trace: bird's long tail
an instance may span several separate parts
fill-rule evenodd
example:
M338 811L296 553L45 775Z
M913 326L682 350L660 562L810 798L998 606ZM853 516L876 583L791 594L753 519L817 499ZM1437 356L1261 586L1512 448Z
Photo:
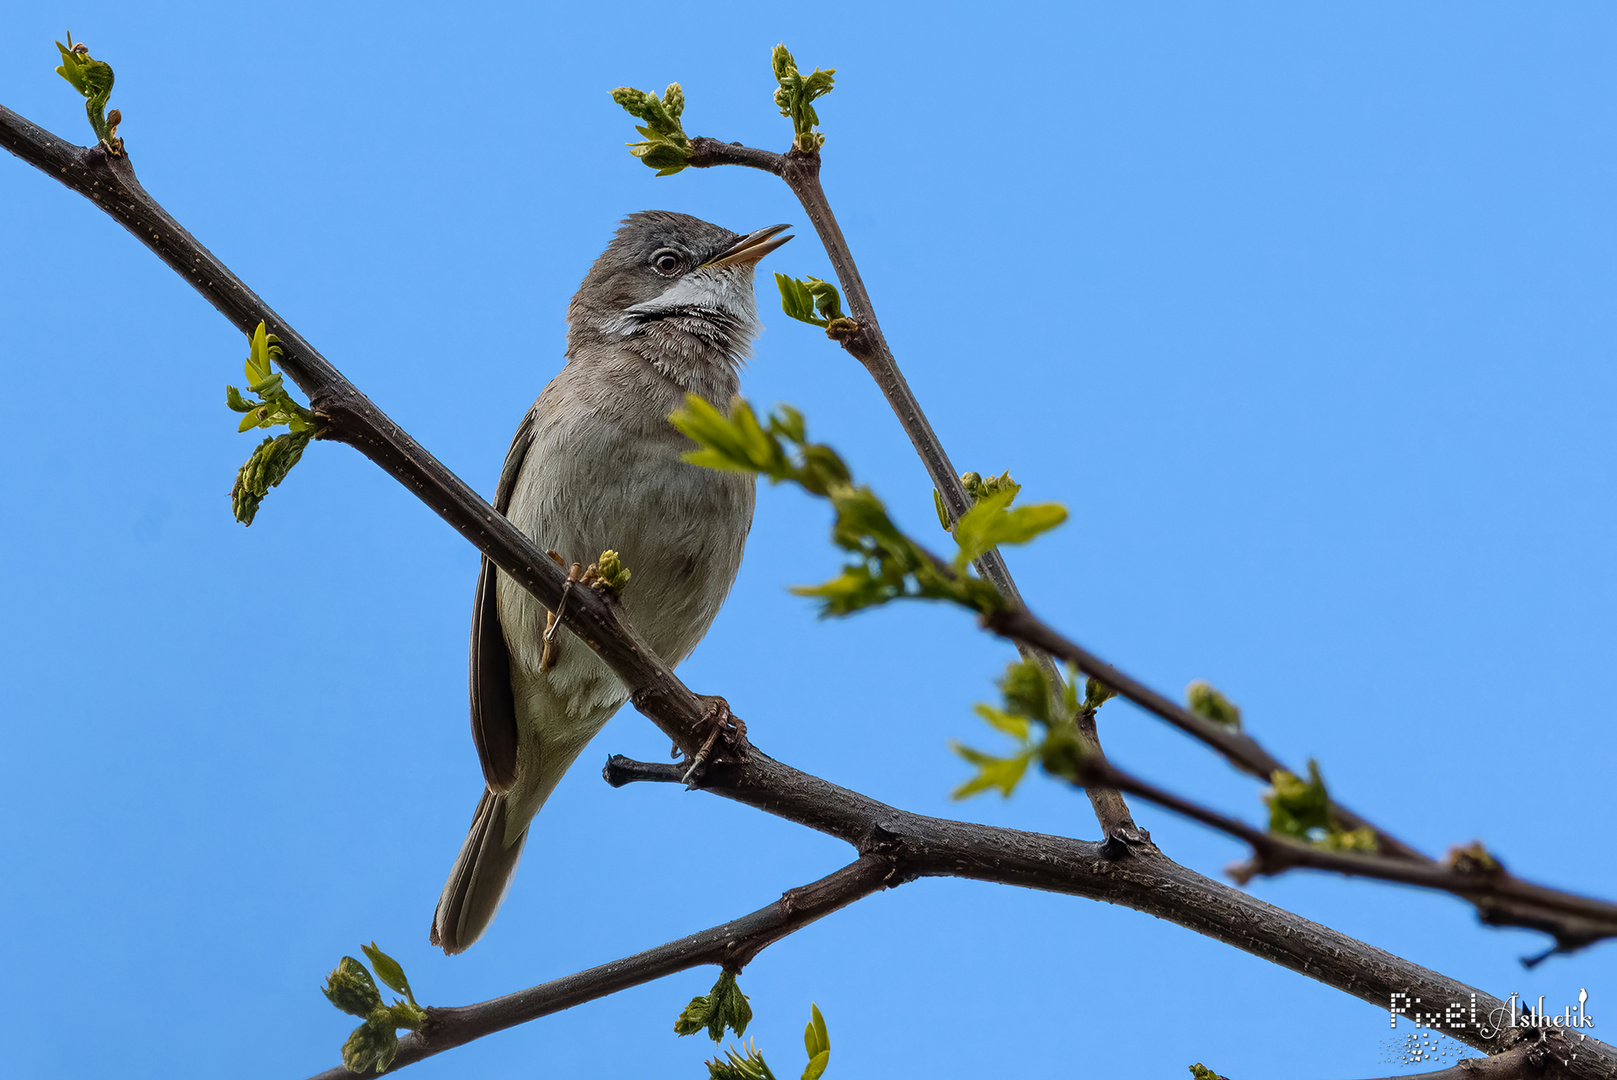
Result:
M478 940L490 924L508 888L527 838L526 828L509 846L505 842L507 797L485 789L466 839L456 859L435 911L430 940L447 954L459 953Z

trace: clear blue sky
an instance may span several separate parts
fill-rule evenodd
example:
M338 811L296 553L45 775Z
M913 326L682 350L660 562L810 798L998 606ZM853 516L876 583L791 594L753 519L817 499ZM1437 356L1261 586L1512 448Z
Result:
M676 208L740 230L805 218L783 185L756 171L712 170L657 180L622 149L634 132L606 91L683 82L691 132L784 148L789 128L770 103L769 47L784 39L806 65L836 66L824 179L901 363L960 469L1011 470L1032 497L1067 502L1073 522L1011 561L1034 608L1073 636L1171 693L1207 677L1243 705L1250 728L1287 761L1317 756L1340 798L1433 852L1481 836L1517 872L1600 895L1617 895L1613 733L1617 207L1616 16L1606 5L1051 5L985 13L957 5L23 4L0 14L0 102L76 141L89 140L80 100L51 72L68 29L115 67L124 136L145 187L425 445L487 494L517 419L562 361L564 304L621 216L643 208ZM337 958L374 938L403 961L425 1003L463 1004L567 973L745 913L847 861L842 844L724 801L655 785L609 790L595 770L609 752L665 758L667 741L632 710L611 723L541 814L510 898L486 940L453 960L427 946L429 916L480 789L466 718L465 653L476 551L351 449L317 444L248 530L232 522L226 493L251 444L222 404L246 342L181 281L86 201L8 156L0 159L0 596L0 919L9 929L0 981L7 1076L304 1076L331 1065L348 1026L316 989ZM1180 1076L1196 1060L1242 1080L1387 1073L1387 1017L1372 1006L1164 922L1095 903L955 881L923 881L860 903L769 950L745 974L759 1042L782 1076L796 1074L811 999L830 1022L833 1077ZM724 694L772 755L906 808L1087 837L1096 831L1085 799L1037 777L1010 802L947 800L965 773L948 740L984 740L971 714L1008 655L956 612L922 606L826 624L784 588L833 571L824 507L766 487L737 589L683 675L697 691ZM1461 902L1373 884L1296 876L1251 885L1258 895L1494 993L1576 999L1604 1021L1617 994L1612 945L1521 971L1539 936L1481 929ZM414 1067L413 1077L699 1076L711 1043L672 1036L674 1015L713 978L703 969L590 1004ZM768 330L743 386L757 402L792 401L920 535L936 528L925 474L862 368L761 294ZM1114 703L1102 731L1118 763L1257 821L1259 787L1151 718ZM1239 846L1141 805L1137 815L1174 858L1216 876ZM810 232L763 267L830 277Z

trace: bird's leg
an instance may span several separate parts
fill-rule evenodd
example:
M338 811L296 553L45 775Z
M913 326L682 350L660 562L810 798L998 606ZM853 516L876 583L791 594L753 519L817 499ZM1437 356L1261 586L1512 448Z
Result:
M547 612L546 628L544 633L540 665L541 672L548 672L554 667L559 656L560 643L555 636L573 588L582 579L583 571L581 565L575 562L570 568L562 595L555 610ZM547 553L560 564L562 560L555 552Z
M688 788L695 788L716 744L722 738L733 748L738 759L745 760L746 734L746 724L732 713L726 700L721 696L698 695L705 705L704 712L700 725L710 727L707 736L683 778Z

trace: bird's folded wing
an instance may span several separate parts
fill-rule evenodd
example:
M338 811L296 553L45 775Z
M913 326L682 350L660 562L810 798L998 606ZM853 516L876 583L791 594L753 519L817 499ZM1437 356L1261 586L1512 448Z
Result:
M510 672L510 655L499 619L496 588L497 568L486 556L482 558L474 601L469 664L470 713L472 733L487 786L498 793L509 789L516 777L518 731ZM494 508L503 515L508 511L516 481L533 438L537 406L524 416L508 451L495 494Z

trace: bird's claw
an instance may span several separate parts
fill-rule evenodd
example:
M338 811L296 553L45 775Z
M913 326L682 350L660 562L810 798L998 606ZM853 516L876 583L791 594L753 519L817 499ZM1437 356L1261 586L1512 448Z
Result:
M701 725L710 728L702 744L682 779L688 789L696 788L714 747L722 737L735 748L737 759L745 760L746 724L732 713L726 700L722 697L702 695L702 699L706 705Z

